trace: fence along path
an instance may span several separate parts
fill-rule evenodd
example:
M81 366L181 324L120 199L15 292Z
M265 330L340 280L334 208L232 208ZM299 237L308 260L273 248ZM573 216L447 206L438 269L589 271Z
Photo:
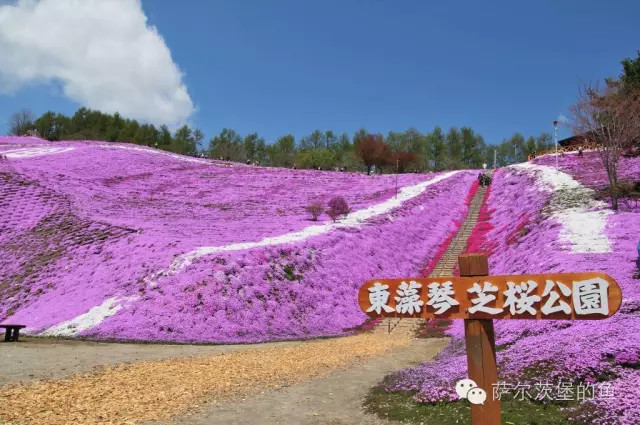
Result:
M463 253L466 248L468 239L477 223L480 210L487 188L483 186L479 186L470 204L467 216L454 237L449 244L446 250L429 276L431 277L448 276L452 276L459 255ZM387 332L408 333L412 335L426 324L425 319L402 318L384 318L374 329L375 332Z

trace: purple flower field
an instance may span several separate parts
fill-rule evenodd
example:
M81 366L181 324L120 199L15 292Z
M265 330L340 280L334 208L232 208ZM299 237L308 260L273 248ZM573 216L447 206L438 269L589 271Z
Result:
M356 301L357 288L366 280L377 276L416 275L437 251L468 211L465 199L475 179L475 172L399 175L399 196L395 199L395 175L368 177L361 174L263 168L185 157L132 145L98 142L50 142L27 138L0 138L0 150L7 158L0 161L0 193L0 293L7 302L0 307L0 320L24 323L32 334L84 337L100 339L191 342L250 342L343 334L366 321ZM334 224L325 215L317 222L310 221L305 206L314 201L325 202L337 195L344 197L354 212Z
M607 178L594 153L585 156L567 155L560 159L561 176L554 172L554 157L543 157L535 162L502 169L495 173L488 204L490 217L485 249L490 250L490 270L492 274L509 274L555 272L602 271L614 277L622 288L623 302L620 311L611 318L599 321L494 321L500 381L512 384L544 382L600 383L610 381L615 392L615 398L598 398L585 402L571 414L571 419L581 423L616 424L640 424L640 408L637 403L639 379L637 369L640 364L640 280L633 278L637 254L636 247L640 238L640 209L623 208L615 214L610 211L606 202L594 201L592 188L607 186ZM454 388L455 382L467 376L464 333L461 321L455 321L448 332L453 338L452 343L432 362L392 375L385 385L387 391L415 391L415 400L428 403L458 400ZM623 177L640 179L640 159L624 159L620 168Z

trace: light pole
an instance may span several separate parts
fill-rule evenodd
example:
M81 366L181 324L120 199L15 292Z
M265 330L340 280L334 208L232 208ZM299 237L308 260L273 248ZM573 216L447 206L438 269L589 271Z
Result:
M554 131L554 140L555 144L556 164L556 169L558 169L558 151L557 132L557 127L558 121L556 120L553 121Z
M396 163L396 193L395 197L397 200L398 188L398 181L399 163L399 158L397 158Z

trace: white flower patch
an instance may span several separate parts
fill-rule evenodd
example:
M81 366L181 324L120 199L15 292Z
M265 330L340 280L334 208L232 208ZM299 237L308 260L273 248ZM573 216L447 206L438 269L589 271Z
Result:
M177 160L205 164L215 164L207 159L198 158L182 155L177 154L156 149L135 146L111 145L103 144L98 145L103 148L114 149L120 149L127 150L136 151L166 156Z
M593 199L593 190L585 187L566 173L557 170L553 167L528 163L524 163L511 166L509 168L522 170L532 173L536 173L542 189L554 192L550 202L553 218L563 225L560 233L561 241L570 243L572 252L579 253L607 253L612 251L610 242L604 231L608 217L612 212L604 202Z
M123 303L133 301L138 297L129 297L121 298L113 297L107 299L100 305L92 307L88 312L49 328L39 334L41 336L59 336L72 337L83 331L87 330L99 324L105 319L116 314L119 310L123 308Z
M32 148L25 148L6 151L0 153L4 155L10 159L16 159L29 158L52 154L61 153L73 150L73 147L36 147Z

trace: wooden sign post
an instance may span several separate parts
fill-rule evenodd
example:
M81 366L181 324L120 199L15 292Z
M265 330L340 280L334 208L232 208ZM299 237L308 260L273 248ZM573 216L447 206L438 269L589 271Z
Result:
M498 383L493 319L465 319L464 323L468 370L468 377L489 394L493 395L492 386ZM472 425L492 425L501 423L501 416L500 401L491 396L487 398L484 404L471 404ZM469 254L459 256L459 266L460 276L466 277L485 276L489 275L487 255L479 254Z
M361 309L371 317L396 317L419 318L464 319L466 347L469 378L487 393L487 397L483 404L472 404L472 425L491 425L500 424L500 401L492 399L493 386L498 383L497 374L493 320L531 319L536 320L593 320L609 318L620 308L622 296L619 286L609 275L597 272L524 275L489 276L487 256L480 254L466 254L459 257L460 277L409 278L401 279L379 279L366 282L360 289L358 299Z

